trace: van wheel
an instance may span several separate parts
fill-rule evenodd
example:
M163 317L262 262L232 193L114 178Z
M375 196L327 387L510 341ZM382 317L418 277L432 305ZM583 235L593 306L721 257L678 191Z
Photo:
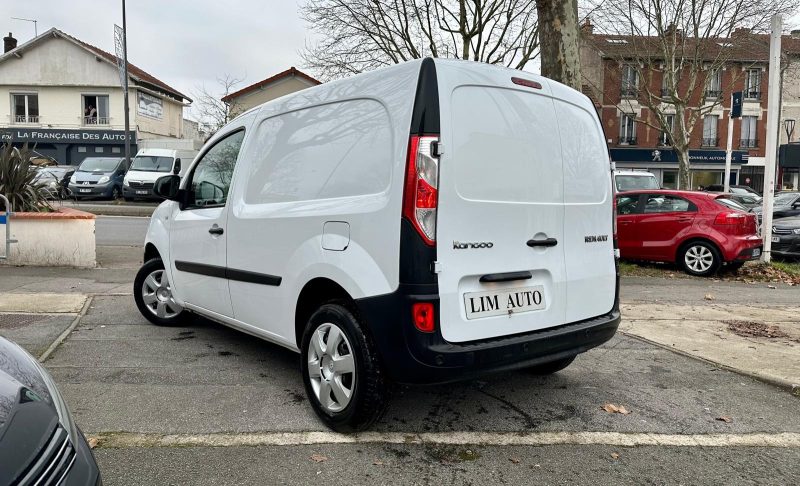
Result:
M387 385L374 345L352 312L340 304L328 303L320 307L309 319L302 338L301 367L306 393L315 412L328 427L338 432L351 432L365 429L378 420L385 410Z
M698 276L708 276L717 272L721 265L721 257L719 252L714 245L704 241L694 241L684 246L680 256L680 262L687 274Z
M140 312L147 319L154 324L162 326L175 326L182 323L186 314L182 307L176 303L173 297L171 286L166 274L162 260L158 258L154 258L144 263L135 277L133 291L136 304Z
M527 368L527 371L532 374L539 375L549 375L555 373L564 369L570 365L575 360L576 356L572 356L567 358L562 359Z

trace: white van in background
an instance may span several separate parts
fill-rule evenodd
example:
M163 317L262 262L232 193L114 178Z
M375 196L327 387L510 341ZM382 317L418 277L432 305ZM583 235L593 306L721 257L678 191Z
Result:
M139 150L134 158L123 181L122 195L126 201L137 199L159 199L153 195L153 185L158 178L168 174L184 175L193 158L197 155L197 151L153 148L147 148Z
M554 373L568 366L576 356L611 339L620 321L614 241L611 168L602 127L592 102L580 92L530 73L467 61L424 58L295 92L250 110L219 130L205 145L183 179L170 174L157 180L154 192L166 199L153 213L145 242L144 263L134 281L134 296L139 312L156 325L180 325L195 313L301 353L301 370L310 405L325 424L338 431L365 429L385 410L388 382L433 383L467 379L483 373L525 368L540 374Z
M643 170L622 170L618 169L613 172L615 186L617 192L640 190L657 190L661 188L657 178L653 173Z

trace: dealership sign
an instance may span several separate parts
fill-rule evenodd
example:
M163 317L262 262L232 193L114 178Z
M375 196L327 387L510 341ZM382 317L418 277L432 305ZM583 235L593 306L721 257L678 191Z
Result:
M109 144L124 143L125 139L124 130L93 130L77 129L73 130L65 129L37 129L0 128L0 142L24 143L37 144L42 143L53 144L75 143L80 144ZM135 132L129 131L129 139L135 143Z
M658 163L677 163L678 159L677 154L674 149L666 147L660 147L658 148L611 148L610 153L611 159L615 162ZM699 164L713 164L717 163L724 164L726 155L725 150L689 150L689 162ZM731 159L733 164L746 164L749 157L747 151L732 151L732 155Z

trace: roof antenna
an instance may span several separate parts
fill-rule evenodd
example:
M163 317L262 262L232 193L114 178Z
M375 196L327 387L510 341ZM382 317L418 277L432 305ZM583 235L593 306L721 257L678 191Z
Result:
M11 17L11 19L23 21L32 22L34 25L35 33L35 37L38 37L38 27L37 20L35 19L30 19L14 17Z

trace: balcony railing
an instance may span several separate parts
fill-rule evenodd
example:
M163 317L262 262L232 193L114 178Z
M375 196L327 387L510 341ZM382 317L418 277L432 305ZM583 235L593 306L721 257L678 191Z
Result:
M758 146L758 140L756 139L741 139L740 142L740 148L757 148Z
M761 93L760 91L750 90L746 90L744 93L744 98L748 100L760 100L761 98Z
M637 137L621 136L618 141L618 145L637 145Z
M638 96L638 90L636 87L624 86L621 89L621 97L624 98L637 98Z
M14 115L13 117L14 123L27 124L39 124L39 116Z
M718 138L703 138L701 144L701 146L706 147L717 147L718 145Z
M708 99L713 99L715 100L721 98L722 94L722 90L706 90L705 94L705 98Z
M110 125L110 117L83 117L83 125Z

